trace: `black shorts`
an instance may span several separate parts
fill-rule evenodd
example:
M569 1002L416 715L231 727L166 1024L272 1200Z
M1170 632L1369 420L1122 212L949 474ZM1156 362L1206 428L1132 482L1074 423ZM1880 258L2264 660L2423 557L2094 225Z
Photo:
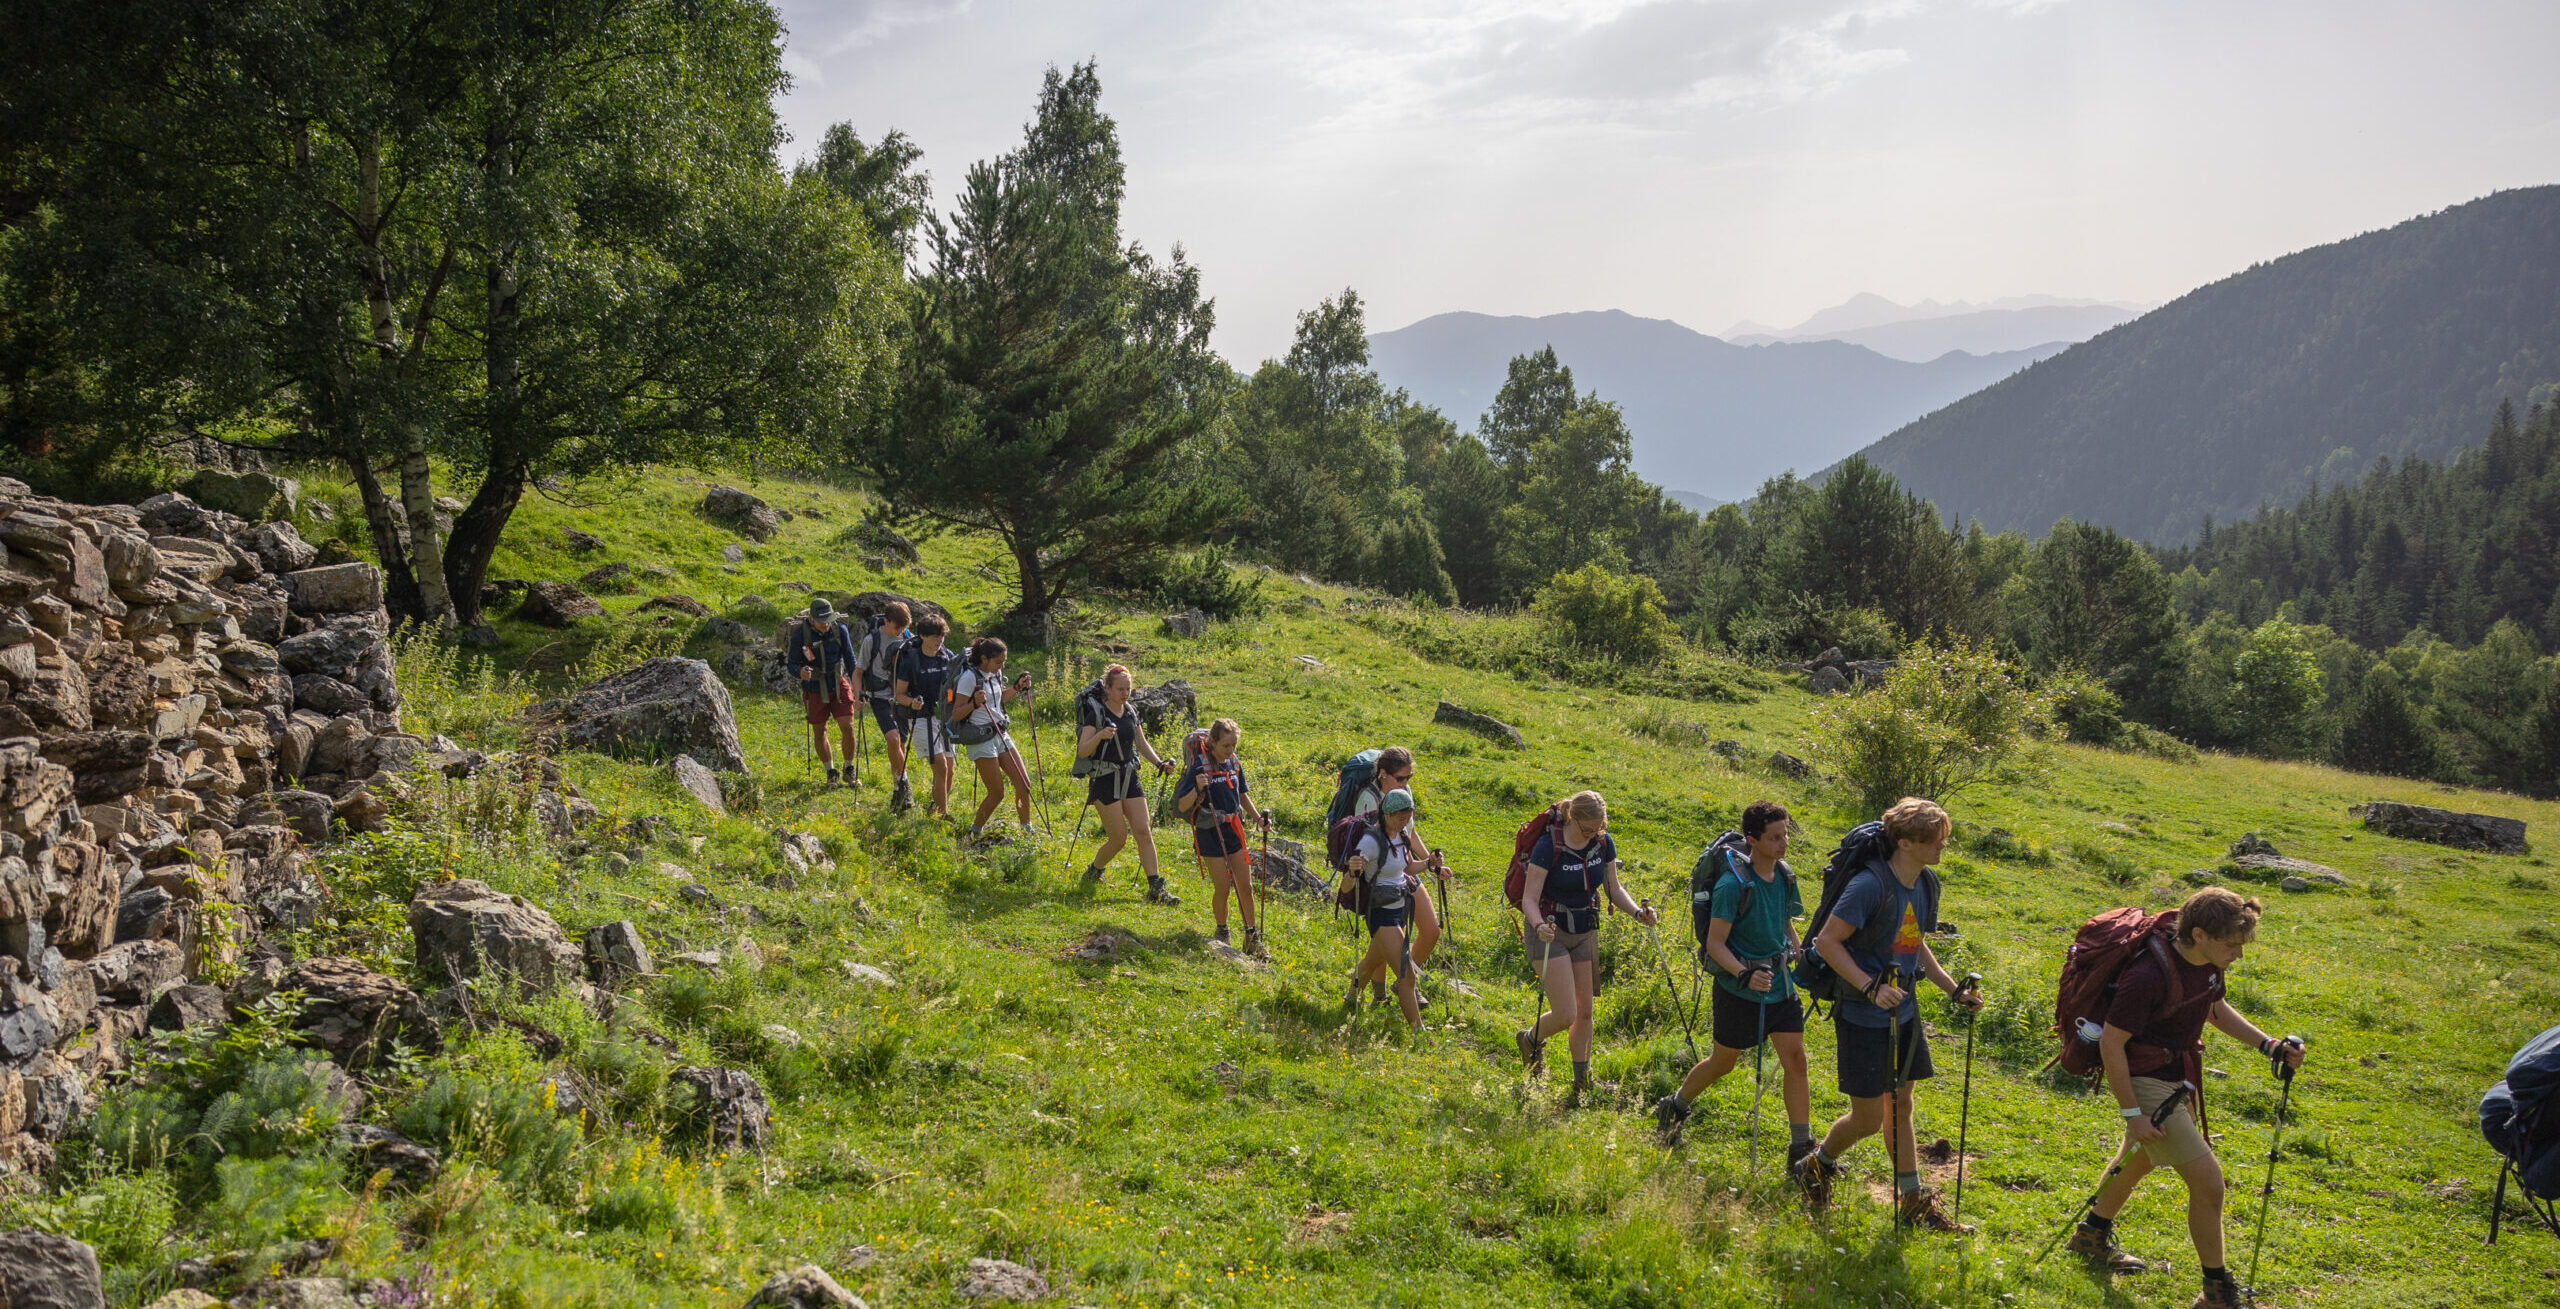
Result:
M1382 908L1373 904L1363 912L1369 930L1372 935L1383 928L1395 928L1409 932L1414 910L1414 900L1407 895L1391 907Z
M1230 818L1222 818L1211 826L1194 828L1195 852L1202 857L1219 858L1243 851L1246 847L1240 820Z
M876 726L884 736L903 735L905 728L899 720L898 710L885 695L866 697Z
M1088 802L1095 805L1114 805L1130 799L1144 798L1145 790L1136 767L1110 767L1105 771L1089 777Z
M1889 1027L1865 1027L1838 1020L1835 1013L1838 1083L1841 1093L1854 1099L1874 1098L1888 1093L1892 1079L1890 1057L1893 1044ZM1905 1082L1917 1082L1934 1076L1924 1023L1916 1020L1900 1024L1903 1052L1902 1076Z
M1766 1036L1803 1032L1805 1020L1801 997L1792 996L1781 1002L1765 1004L1735 996L1721 986L1710 982L1712 990L1712 1023L1714 1044L1725 1048L1750 1051Z

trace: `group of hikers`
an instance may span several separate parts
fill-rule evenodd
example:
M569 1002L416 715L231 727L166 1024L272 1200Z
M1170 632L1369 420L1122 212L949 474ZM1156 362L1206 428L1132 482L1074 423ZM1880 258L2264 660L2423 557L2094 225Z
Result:
M1846 836L1829 861L1811 918L1787 858L1794 825L1784 805L1760 799L1700 857L1689 886L1698 960L1713 976L1709 1051L1653 1109L1665 1143L1678 1142L1702 1094L1765 1047L1775 1054L1789 1127L1787 1173L1812 1208L1826 1207L1852 1148L1886 1133L1898 1222L1923 1231L1969 1233L1923 1180L1915 1124L1917 1086L1936 1074L1916 994L1924 979L1970 1013L1984 1005L1978 976L1952 977L1929 946L1941 920L1937 865L1954 830L1949 812L1929 800L1907 797ZM2305 1047L2262 1031L2225 999L2224 975L2254 940L2261 902L2209 886L2163 915L2120 909L2085 924L2066 961L2059 1008L2064 1067L2101 1081L2123 1120L2123 1140L2105 1179L2068 1228L2067 1248L2104 1273L2137 1273L2151 1265L2118 1245L2114 1220L2152 1170L2170 1168L2186 1185L2189 1234L2202 1270L2197 1309L2224 1309L2244 1301L2224 1255L2224 1171L2201 1127L2202 1034L2208 1025L2252 1047L2288 1085ZM895 602L858 637L823 598L791 632L790 671L801 684L815 751L831 782L852 781L853 700L866 699L887 747L897 809L913 807L908 764L920 754L931 771L930 811L947 817L955 750L966 750L986 787L968 833L979 838L1010 788L1022 826L1032 824L1032 787L1010 732L1010 706L1033 691L1028 675L1005 679L1006 643L986 636L960 654L945 649L945 620ZM1179 905L1160 868L1141 765L1180 775L1172 800L1213 888L1214 937L1227 942L1232 905L1249 955L1267 956L1246 825L1270 826L1248 791L1238 724L1223 717L1185 737L1179 766L1150 743L1134 704L1131 671L1115 663L1077 697L1074 761L1104 834L1082 876L1089 886L1134 842L1151 903ZM1412 750L1397 746L1357 753L1342 767L1325 827L1338 904L1358 915L1368 944L1350 976L1344 1004L1392 999L1417 1030L1430 1003L1417 983L1442 936L1447 861L1419 833ZM1524 954L1543 988L1544 1010L1513 1039L1528 1074L1543 1073L1548 1039L1566 1033L1576 1091L1590 1087L1600 918L1612 906L1651 930L1661 915L1622 886L1605 798L1586 789L1548 807L1519 830L1504 899L1519 912ZM1810 1008L1830 1004L1838 1089L1849 1106L1816 1137L1804 1036ZM840 773L826 737L830 720L846 753Z

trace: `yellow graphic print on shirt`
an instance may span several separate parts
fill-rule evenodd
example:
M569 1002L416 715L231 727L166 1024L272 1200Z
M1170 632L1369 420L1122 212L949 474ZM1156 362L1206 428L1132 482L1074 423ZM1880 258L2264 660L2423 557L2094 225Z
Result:
M1892 946L1893 962L1896 972L1904 976L1914 976L1920 971L1919 956L1922 943L1922 932L1916 916L1916 906L1906 899L1902 923Z

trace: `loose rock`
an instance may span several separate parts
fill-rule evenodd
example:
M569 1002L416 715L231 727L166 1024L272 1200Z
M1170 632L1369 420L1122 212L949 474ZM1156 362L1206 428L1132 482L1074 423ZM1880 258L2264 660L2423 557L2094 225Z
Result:
M711 1144L761 1152L767 1143L771 1116L768 1101L754 1076L740 1069L712 1066L679 1068L670 1075L673 1082L689 1090L689 1103L682 1107L690 1125Z
M608 616L602 605L575 585L558 582L536 581L528 584L527 593L517 612L518 616L528 621L557 628L565 628L581 620L600 619Z
M29 1227L0 1233L0 1305L10 1309L105 1309L106 1304L99 1265L93 1248L82 1242Z
M1050 1293L1050 1286L1034 1269L1010 1261L973 1257L968 1262L959 1282L959 1294L965 1299L1025 1302L1046 1298Z
M747 769L728 692L706 662L678 657L651 659L628 671L594 683L568 699L537 704L526 712L536 731L556 736L561 746L657 757L684 754L711 768L741 773Z
M476 880L462 879L421 887L407 910L419 969L431 979L455 983L483 975L508 977L529 991L540 992L576 979L582 969L583 956L548 913L519 897L503 894Z
M779 531L783 522L781 515L756 496L736 488L716 486L711 488L699 506L699 511L704 517L733 527L752 540L761 543L769 539Z
M747 1309L867 1309L865 1302L838 1284L828 1273L814 1265L805 1264L772 1276L747 1303Z
M1434 716L1434 722L1457 726L1515 747L1525 746L1525 739L1517 728L1492 717L1469 710L1447 701L1439 701Z
M2359 807L2365 828L2390 836L2492 853L2527 854L2526 825L2523 820L2388 801L2373 801Z

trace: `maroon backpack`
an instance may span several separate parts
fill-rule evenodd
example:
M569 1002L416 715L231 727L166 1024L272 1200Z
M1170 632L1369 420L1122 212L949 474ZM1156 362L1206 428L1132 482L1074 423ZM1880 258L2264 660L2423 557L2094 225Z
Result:
M2166 1016L2187 1000L2171 952L2179 917L2175 908L2153 916L2138 907L2121 907L2096 915L2082 924L2065 956L2058 988L2054 1033L2062 1044L2053 1061L2067 1071L2094 1080L2104 1075L2099 1040L2120 976L2126 967L2146 953L2159 961L2169 990L2157 1016ZM2155 1067L2171 1058L2191 1058L2195 1052L2167 1050L2138 1043L2127 1044L2128 1059L2137 1067Z
M1565 803L1559 802L1544 809L1520 826L1515 835L1515 848L1507 871L1503 892L1505 901L1512 906L1522 908L1525 917L1526 909L1520 904L1526 891L1525 877L1529 856L1540 839L1564 821ZM1546 910L1554 903L1552 899L1541 896L1541 910Z

